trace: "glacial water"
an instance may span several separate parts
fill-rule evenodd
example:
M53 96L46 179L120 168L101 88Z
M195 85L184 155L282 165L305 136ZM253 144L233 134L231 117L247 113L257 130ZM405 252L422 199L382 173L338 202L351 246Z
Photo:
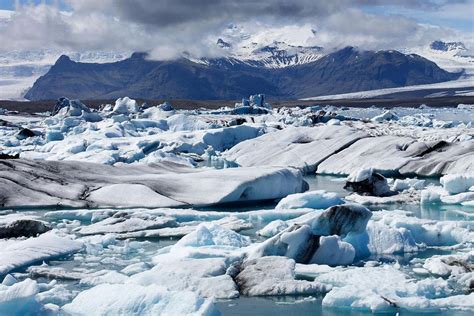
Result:
M69 257L49 262L50 266L62 267L69 271L95 272L106 269L119 271L129 265L138 262L149 262L159 249L173 244L177 241L169 238L165 239L151 239L131 241L117 241L114 245L106 248L102 253L95 255L89 250L87 255L79 253ZM243 297L231 300L219 300L215 303L223 315L362 315L367 315L369 312L329 308L324 308L321 303L322 297L307 296L303 297L284 296L282 297ZM458 206L442 206L398 205L394 204L371 208L374 212L379 209L400 209L413 212L416 217L439 220L471 220L474 216L474 208ZM415 258L426 258L438 254L450 254L447 250L429 248L426 250L411 254L380 256L364 259L382 262L399 262L404 271L411 272L410 261ZM309 175L305 177L311 190L322 189L338 193L342 196L349 194L343 189L344 183L344 178L331 176ZM201 209L205 211L209 210L218 211L239 211L239 212L274 208L276 202L256 204L230 205ZM62 302L55 302L61 305L68 302L78 293L92 286L83 284L77 280L57 280L70 291L70 297L66 296ZM254 228L240 232L249 236L255 241L260 239L255 236L255 232L266 224L262 223L254 223ZM21 211L37 215L42 215L49 210L27 210ZM16 275L20 278L30 276L23 270L16 271ZM442 315L469 315L469 313L459 312L446 312ZM386 315L393 315L401 311L394 309ZM401 315L417 315L402 310ZM36 279L43 283L49 281L43 277ZM80 226L87 223L78 221L74 225ZM437 180L431 179L427 181L437 184Z
M234 300L222 300L217 302L217 306L223 315L235 316L240 315L266 315L270 316L281 315L293 315L297 316L316 315L326 315L330 316L339 315L349 315L353 316L362 315L368 315L373 314L369 311L361 311L345 309L327 308L322 306L322 297L306 296L308 297L296 297L287 296L283 297L244 297ZM436 205L395 204L376 207L369 207L374 211L381 209L399 209L412 212L414 215L421 218L439 220L473 220L474 216L474 208L460 205L451 206L447 205ZM305 178L309 185L311 190L322 190L336 192L342 196L349 194L344 188L344 177L340 177L316 175L307 175ZM411 254L370 257L365 260L374 260L382 262L399 262L406 271L411 271L409 261L415 258L426 258L436 255L449 254L450 251L429 248L427 250ZM438 311L425 311L422 315L443 315L462 316L473 315L469 312L457 311L446 311L441 313ZM420 313L394 309L391 311L386 311L381 314L385 315L420 315ZM439 184L439 181L434 179L425 179L428 183Z

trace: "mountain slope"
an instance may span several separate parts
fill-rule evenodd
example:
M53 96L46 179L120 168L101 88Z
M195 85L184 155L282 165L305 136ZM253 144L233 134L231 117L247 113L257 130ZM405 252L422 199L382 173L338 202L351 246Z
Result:
M144 54L136 53L130 58L119 62L103 64L91 64L75 62L65 56L61 56L47 74L39 78L25 96L29 100L53 99L63 96L86 99L101 99L125 96L153 99L158 98L177 98L206 100L219 99L237 99L243 96L259 92L275 98L286 99L309 97L327 94L343 93L374 89L397 87L408 85L433 83L456 79L460 74L448 73L429 60L416 55L405 55L396 51L368 51L360 52L353 48L347 47L309 63L281 68L270 68L231 58L212 59L205 64L184 59L169 61L149 61Z

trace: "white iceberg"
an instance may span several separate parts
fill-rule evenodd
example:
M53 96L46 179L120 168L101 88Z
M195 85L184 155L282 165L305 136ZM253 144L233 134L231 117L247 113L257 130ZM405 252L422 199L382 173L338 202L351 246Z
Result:
M63 306L62 310L68 314L77 315L194 315L213 316L219 314L213 303L212 299L204 299L189 291L168 291L162 287L157 285L142 286L135 284L102 284L82 292L69 304Z
M344 202L337 194L333 192L327 192L323 190L318 190L314 191L310 191L303 193L293 194L289 195L281 200L276 207L278 209L293 209L302 208L325 209L334 205L343 204Z

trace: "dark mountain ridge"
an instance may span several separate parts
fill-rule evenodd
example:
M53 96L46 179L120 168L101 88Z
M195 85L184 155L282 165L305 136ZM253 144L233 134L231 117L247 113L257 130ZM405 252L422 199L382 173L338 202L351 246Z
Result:
M375 89L397 87L409 85L434 83L456 79L462 74L450 73L440 68L434 63L418 55L406 55L396 51L359 51L352 47L348 47L322 57L314 62L281 68L269 68L232 58L221 58L210 60L205 63L196 62L183 58L170 61L157 61L147 60L145 53L135 53L129 58L118 62L101 64L73 62L68 56L61 56L47 74L39 78L25 96L29 100L40 100L55 99L62 96L83 99L107 99L127 96L136 98L157 99L172 99L176 98L201 100L236 99L256 93L264 93L273 98L282 99L291 99Z

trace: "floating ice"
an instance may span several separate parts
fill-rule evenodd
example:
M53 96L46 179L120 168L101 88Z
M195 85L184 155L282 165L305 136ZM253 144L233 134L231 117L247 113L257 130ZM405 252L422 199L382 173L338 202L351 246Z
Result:
M137 284L102 284L82 292L69 304L65 305L62 309L65 313L76 315L132 315L130 314L142 315L219 315L211 299L202 299L194 293L187 291L168 291L162 287L157 285L142 286Z
M441 177L440 181L443 187L448 193L452 194L456 194L469 191L472 186L474 192L474 174L449 174Z
M32 161L22 160L0 161L1 178L0 195L4 206L86 206L96 205L100 206L133 207L162 207L186 205L209 205L221 203L278 199L290 194L302 192L306 189L306 184L303 180L301 172L295 169L281 168L232 168L219 170L211 169L197 169L175 164L158 164L151 166L124 166L116 167L79 162Z
M276 207L278 209L292 209L303 208L324 209L334 205L342 204L345 202L335 193L331 192L327 192L323 190L318 190L302 193L289 195L281 200Z
M41 305L36 301L35 295L39 292L39 288L37 282L30 279L26 279L20 282L9 285L0 285L0 314L5 315L20 315L37 314L41 309Z
M60 237L51 232L43 234L38 237L15 242L3 248L2 252L0 254L0 275L3 275L12 270L26 266L42 260L48 260L68 255L78 251L82 249L83 243L78 241L72 240L66 237Z
M390 194L390 189L388 185L385 177L378 173L374 172L372 168L364 169L357 170L352 173L348 176L347 181L344 188L351 190L359 194L365 195L378 196L382 196Z
M261 258L246 261L240 266L241 270L235 277L236 283L238 284L241 294L249 296L287 295L310 294L321 294L327 292L331 286L325 286L319 283L302 280L295 280L295 261L284 257L263 257Z
M361 138L366 137L366 133L355 130L345 126L318 126L316 127L299 127L297 128L289 127L277 132L269 133L254 139L242 142L230 149L225 155L227 159L232 160L243 166L263 166L267 165L276 166L291 166L299 168L309 172L315 171L318 164L327 158Z
M387 111L386 111L382 114L379 115L372 118L371 121L376 122L392 121L396 121L399 120L399 117L393 112L389 110Z

